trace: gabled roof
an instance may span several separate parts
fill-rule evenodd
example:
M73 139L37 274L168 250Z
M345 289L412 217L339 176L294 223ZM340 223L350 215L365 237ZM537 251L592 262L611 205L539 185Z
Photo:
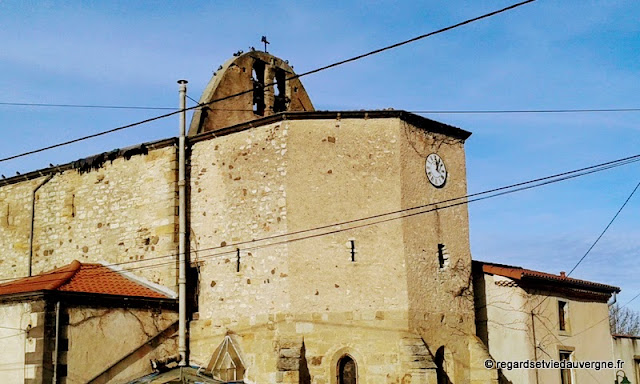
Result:
M19 279L0 285L0 296L13 294L28 293L43 291L54 291L99 294L135 297L170 299L176 298L171 291L127 273L102 264L92 264L84 263L74 260L72 263L57 269L34 276Z
M549 283L558 286L608 293L619 292L621 288L604 284L568 277L562 272L558 275L527 269L517 266L513 266L501 264L478 261L473 261L474 268L481 268L484 273L502 276L521 282L542 283Z

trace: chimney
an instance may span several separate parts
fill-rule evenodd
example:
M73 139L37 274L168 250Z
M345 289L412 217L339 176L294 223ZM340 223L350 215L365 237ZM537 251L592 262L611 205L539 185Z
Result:
M565 271L561 271L560 273L560 277L562 278L566 278L566 276Z

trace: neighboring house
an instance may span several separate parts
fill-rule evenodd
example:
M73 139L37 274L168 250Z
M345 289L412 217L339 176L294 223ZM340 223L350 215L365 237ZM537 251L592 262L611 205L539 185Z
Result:
M567 277L563 272L557 275L525 269L521 267L474 261L473 266L477 334L488 347L491 355L497 361L553 360L590 361L614 361L608 318L608 301L612 294L621 291L618 287ZM523 369L505 370L500 371L500 383L531 384L610 383L614 378L615 370L607 369L597 370Z
M617 361L619 359L624 362L623 369L622 369L628 378L633 383L640 383L640 336L633 336L614 334L612 336L614 357Z
M74 261L69 265L28 278L19 279L0 285L0 368L1 383L85 383L123 382L152 371L149 361L175 354L176 300L173 292L128 273L99 264L86 264Z
M15 278L45 271L77 259L88 263L103 260L177 292L178 233L188 233L189 361L202 369L183 368L139 378L138 382L169 380L200 381L183 375L206 375L213 380L264 383L372 384L383 383L496 383L498 373L483 368L489 352L476 335L467 206L463 203L467 187L464 143L471 133L401 110L317 112L288 63L263 52L247 52L227 62L214 76L200 100L204 106L194 113L188 143L187 229L178 231L178 153L175 138L118 150L0 181L0 252L4 260L0 278ZM86 365L87 357L66 352L67 371L88 380L118 362L102 378L124 368L116 382L139 368L127 368L138 347L172 324L174 314L161 310L159 316L171 317L136 337L116 332L108 336L120 349L108 347L110 361L97 359ZM93 324L115 324L110 317L134 319L123 306L133 303L174 303L174 298L136 298L123 295L110 301L103 320L69 309L70 336L94 337ZM118 331L142 331L119 321ZM99 332L92 345L100 345L107 334ZM228 96L244 90L254 90L232 99ZM142 319L153 318L153 309L147 309ZM153 358L167 359L159 350ZM16 313L4 316L15 322ZM12 311L32 311L24 306Z

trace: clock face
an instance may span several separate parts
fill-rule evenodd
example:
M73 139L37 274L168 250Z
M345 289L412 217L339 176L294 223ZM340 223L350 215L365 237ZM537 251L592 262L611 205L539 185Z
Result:
M425 168L427 176L429 180L434 186L439 188L443 187L446 181L447 177L447 171L444 163L442 159L437 154L433 153L426 158Z

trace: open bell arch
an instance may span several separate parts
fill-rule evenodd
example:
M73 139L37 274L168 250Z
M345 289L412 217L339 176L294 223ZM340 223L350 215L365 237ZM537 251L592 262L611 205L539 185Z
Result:
M251 51L229 59L213 76L200 98L199 103L207 105L194 111L188 134L192 136L201 133L220 129L282 112L301 111L314 111L314 107L299 78L293 78L295 74L292 68L287 62L268 53L259 51Z

